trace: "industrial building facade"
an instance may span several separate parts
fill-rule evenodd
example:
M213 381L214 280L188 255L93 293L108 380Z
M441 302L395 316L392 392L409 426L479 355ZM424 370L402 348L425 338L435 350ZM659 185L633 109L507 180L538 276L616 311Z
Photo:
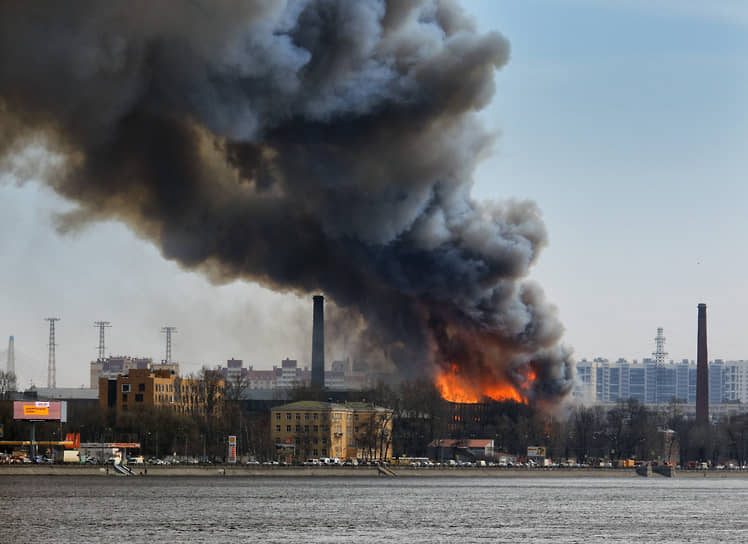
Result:
M203 413L208 395L221 395L223 384L222 379L213 390L202 380L181 378L176 374L166 370L151 371L147 369L133 369L112 379L102 377L99 382L99 406L103 409L113 409L118 417L125 413L141 407L167 407L179 413L194 415Z
M105 358L101 358L90 363L90 387L93 389L98 389L101 378L116 379L118 375L126 374L131 370L147 370L154 372L161 370L166 370L179 375L179 363L154 363L151 358L143 358L124 356L112 356Z
M326 457L337 458L342 461L355 459L364 460L390 460L392 453L392 410L366 403L348 403L342 404L313 401L300 401L272 408L270 418L271 439L275 445L278 460L291 463Z

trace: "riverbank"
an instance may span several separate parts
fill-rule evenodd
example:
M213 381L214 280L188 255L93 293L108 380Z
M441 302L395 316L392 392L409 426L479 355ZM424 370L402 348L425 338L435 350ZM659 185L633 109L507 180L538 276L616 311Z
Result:
M382 477L377 467L362 466L358 467L271 466L253 466L159 465L132 465L135 476L150 477L309 477ZM484 478L639 478L634 469L590 468L545 468L405 467L389 467L396 477L414 478L455 477ZM0 477L7 475L71 476L119 476L111 467L92 465L28 465L0 465ZM680 470L674 476L678 478L748 478L748 471L708 470ZM663 478L655 474L653 478Z

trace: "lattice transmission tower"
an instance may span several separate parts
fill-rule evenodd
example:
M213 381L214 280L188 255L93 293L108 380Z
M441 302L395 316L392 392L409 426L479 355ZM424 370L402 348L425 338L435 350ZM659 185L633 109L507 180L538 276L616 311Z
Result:
M176 327L170 326L162 327L161 332L166 334L165 362L169 365L172 361L172 333L176 333L177 331Z
M668 354L665 350L665 338L663 334L663 328L659 327L657 330L657 335L655 338L655 351L653 354L655 361L657 365L664 365L666 358Z
M56 368L55 349L56 345L55 340L55 322L60 320L60 318L50 317L44 320L49 322L49 341L48 346L49 350L48 363L48 388L56 388Z
M96 321L93 325L99 329L98 359L96 360L103 361L105 358L105 328L111 328L111 323L106 321Z

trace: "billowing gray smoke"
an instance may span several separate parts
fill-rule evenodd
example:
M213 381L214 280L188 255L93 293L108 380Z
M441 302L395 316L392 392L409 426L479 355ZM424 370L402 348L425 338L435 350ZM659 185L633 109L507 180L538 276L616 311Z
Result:
M554 400L568 393L571 381L570 354L558 343L563 329L539 288L523 280L547 238L537 207L529 202L477 202L470 197L472 169L493 139L478 124L476 114L494 95L493 73L508 60L509 44L499 33L477 34L470 20L453 1L315 0L110 2L38 3L19 0L0 3L0 153L7 166L21 149L38 142L65 160L45 175L58 193L80 205L63 219L62 230L100 219L119 219L158 245L165 257L204 272L215 281L244 278L278 289L307 293L322 291L342 309L356 309L366 321L358 349L380 352L406 376L431 375L452 367L471 384L502 382L525 387L529 367L536 376L528 396Z

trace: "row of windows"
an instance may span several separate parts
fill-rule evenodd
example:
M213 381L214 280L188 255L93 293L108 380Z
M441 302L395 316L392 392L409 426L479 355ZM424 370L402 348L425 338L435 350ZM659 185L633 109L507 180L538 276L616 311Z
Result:
M348 426L348 432L359 433L359 426ZM311 426L311 430L316 433L320 431L320 426L318 425ZM337 434L342 434L342 426L336 426L334 432ZM323 432L329 432L331 427L327 425L323 425L321 428ZM293 430L296 432L301 432L302 426L300 425L294 425ZM308 433L310 432L310 425L304 425L303 428L303 432ZM285 425L286 431L291 433L292 429L292 425ZM281 432L281 425L277 424L275 427L277 432Z
M122 393L127 393L131 392L131 384L129 383L125 383L121 384L121 389ZM138 386L138 391L142 391L141 392L145 391L145 384L143 383L139 383Z
M296 437L295 440L296 443L301 444L302 443L307 444L311 443L316 444L320 442L324 445L328 443L328 439L324 437L322 438L314 437L310 439L309 437ZM280 425L276 425L276 432L282 431Z
M293 420L291 419L302 420L302 413L297 413L293 414L288 411L285 415L285 420ZM342 419L347 419L347 416L344 418L344 414L338 412L332 414L333 420L337 421ZM311 413L311 419L316 420L320 419L320 414L316 413ZM310 413L303 413L303 420L310 420ZM282 417L280 412L276 412L275 419L279 421ZM328 418L328 414L321 414L323 420L326 420ZM358 421L359 417L359 414L353 414L354 420Z
M289 412L290 413L286 413L286 420L293 420L293 414ZM312 413L312 420L319 420L319 414L317 413ZM310 413L303 413L304 420L310 420ZM301 420L301 414L296 412L295 417L296 420ZM276 416L276 420L281 420L281 413L277 411ZM326 419L327 414L322 414L322 419Z
M296 432L301 432L302 425L295 425L293 430ZM321 426L322 432L330 432L330 427L328 426ZM303 428L305 433L310 433L310 426L306 424ZM317 433L320 429L320 426L314 425L312 428L313 432ZM292 432L292 425L285 425L286 432ZM281 425L279 424L275 426L277 432L281 432Z
M141 394L135 394L135 399L134 399L136 403L142 403L143 401L143 395ZM122 397L122 402L125 403L128 401L128 394L123 392Z

